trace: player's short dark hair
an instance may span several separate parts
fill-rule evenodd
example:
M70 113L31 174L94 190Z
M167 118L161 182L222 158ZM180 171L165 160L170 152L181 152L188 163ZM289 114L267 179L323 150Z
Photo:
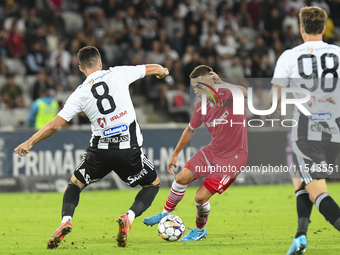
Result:
M327 19L327 15L326 11L318 7L313 6L311 7L304 7L300 10L299 17L300 23L303 27L306 33L309 34L315 35L317 34L321 34L325 25Z
M96 66L98 62L97 63L98 59L101 59L101 56L97 48L93 46L85 46L79 50L77 54L79 63L82 69L90 68Z
M198 66L193 70L189 76L189 78L196 78L200 76L205 76L210 75L210 72L214 70L210 67L206 65L200 65Z

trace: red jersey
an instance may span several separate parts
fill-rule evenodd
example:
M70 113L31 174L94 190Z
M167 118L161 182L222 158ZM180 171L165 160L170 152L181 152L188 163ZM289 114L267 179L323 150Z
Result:
M233 99L232 94L229 89L219 88L217 92L221 99L223 105L215 105L211 100L207 102L207 111L206 115L201 115L201 108L202 100L197 105L189 125L191 129L197 129L204 122L205 125L210 133L212 142L207 146L210 146L216 155L223 157L223 158L232 156L241 149L248 153L247 128L246 112L242 115L233 115ZM216 102L219 102L216 96Z

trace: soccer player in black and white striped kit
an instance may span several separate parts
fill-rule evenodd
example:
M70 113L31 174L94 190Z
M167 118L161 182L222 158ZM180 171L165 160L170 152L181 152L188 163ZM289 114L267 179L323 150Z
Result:
M322 37L326 29L325 24L328 15L323 9L316 7L303 7L299 13L300 25L300 32L304 43L292 49L284 51L277 62L272 82L273 86L268 100L272 101L273 88L278 89L278 98L280 98L282 87L301 88L308 90L312 94L309 102L302 105L312 114L308 116L303 114L295 105L294 116L297 124L292 130L292 136L293 148L298 161L298 170L297 175L293 182L297 201L298 227L294 240L287 254L303 254L307 247L306 233L310 222L310 215L314 203L320 212L336 229L340 231L340 210L338 205L328 193L326 182L332 171L336 169L335 160L340 150L340 108L339 63L340 47L323 42ZM301 98L305 96L301 93L293 92L294 98Z
M129 86L132 82L149 75L154 75L160 79L169 74L168 69L156 64L132 66L119 66L103 70L100 53L96 47L88 46L79 50L78 55L80 71L84 73L87 78L68 98L63 108L52 121L45 125L27 141L21 144L15 149L15 153L24 156L29 152L33 145L55 133L66 121L70 121L74 116L81 112L85 113L91 122L92 136L90 140L90 145L87 149L83 159L75 170L73 175L64 194L62 212L62 223L48 241L47 248L52 249L57 248L63 239L72 229L72 218L79 201L80 193L84 188L92 183L100 180L113 170L129 187L141 186L142 188L137 195L134 202L126 214L121 215L118 219L119 231L117 237L118 246L125 247L127 243L127 237L134 218L141 215L152 203L159 189L159 181L152 162L144 155L141 148L143 140L141 130L139 126L129 92Z

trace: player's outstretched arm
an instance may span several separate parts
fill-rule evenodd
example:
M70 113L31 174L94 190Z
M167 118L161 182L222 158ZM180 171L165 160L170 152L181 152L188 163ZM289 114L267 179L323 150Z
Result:
M64 119L57 115L53 120L47 123L37 132L30 138L26 141L18 146L14 150L15 153L21 156L25 156L35 144L48 137L52 135L57 131L59 130L61 126L65 123Z
M146 70L145 76L154 75L159 79L161 79L165 77L165 76L169 74L169 73L168 69L161 66L162 65L154 64L147 64L146 66L145 64Z
M168 163L168 172L174 175L174 173L172 167L173 165L176 169L177 165L177 161L178 155L188 143L194 135L195 131L190 128L190 126L187 126L185 130L183 132L175 149Z
M212 71L210 72L211 76L209 76L213 79L215 84L223 84L227 83L221 80L221 78L214 72ZM249 97L248 96L248 92L246 88L242 86L232 84L228 84L230 85L237 86L240 90L241 88L242 93L243 93L245 98Z

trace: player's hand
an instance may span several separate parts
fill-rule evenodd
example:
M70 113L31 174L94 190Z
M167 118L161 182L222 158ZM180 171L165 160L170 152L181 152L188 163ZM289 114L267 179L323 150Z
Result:
M213 79L215 84L222 84L226 83L221 80L221 78L214 72L212 71L210 72L211 76L209 76Z
M158 74L155 76L159 79L161 79L164 78L167 74L168 76L169 72L167 68L163 68L162 72L160 73L162 74Z
M30 149L34 146L32 145L26 141L27 142L25 142L21 144L17 147L14 150L15 153L22 157L29 153Z
M177 156L171 156L171 157L168 163L168 167L167 169L170 174L175 175L172 168L173 165L176 169L177 167L176 163L177 161Z

